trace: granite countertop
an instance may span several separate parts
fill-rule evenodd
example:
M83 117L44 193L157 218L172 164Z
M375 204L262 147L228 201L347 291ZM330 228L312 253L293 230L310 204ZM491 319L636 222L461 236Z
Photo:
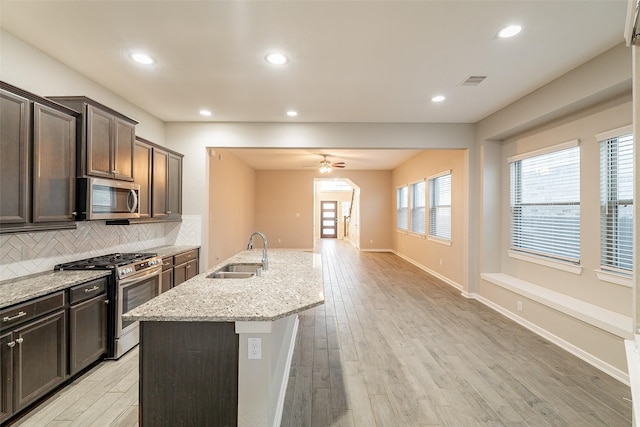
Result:
M211 279L206 276L227 263L261 262L262 249L250 251L244 251L151 300L124 315L123 320L154 321L268 321L279 319L324 303L324 294L321 261L320 255L297 250L269 250L269 269L258 276L246 279Z
M173 256L181 253L200 248L200 246L194 245L176 245L172 246L163 246L146 249L144 252L157 253L158 256L161 257Z
M65 271L55 271L45 272L13 279L10 279L0 282L0 308L3 308L39 297L102 277L111 275L111 271L101 270L87 270L75 271L67 270Z

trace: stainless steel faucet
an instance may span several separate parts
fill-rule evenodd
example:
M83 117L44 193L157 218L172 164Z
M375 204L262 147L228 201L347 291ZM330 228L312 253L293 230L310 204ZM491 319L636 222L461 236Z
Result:
M267 242L267 238L262 232L256 231L251 234L247 247L247 250L252 250L253 248L253 239L255 235L257 235L261 237L263 241L263 256L262 258L263 268L265 271L268 270L268 265Z

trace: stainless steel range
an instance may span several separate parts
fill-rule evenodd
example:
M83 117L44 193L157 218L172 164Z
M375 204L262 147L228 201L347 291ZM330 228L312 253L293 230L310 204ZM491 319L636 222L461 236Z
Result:
M54 270L78 270L91 269L112 270L112 277L108 291L108 343L107 358L118 359L129 350L137 345L139 341L139 329L138 322L122 321L122 315L142 304L159 295L161 291L161 285L162 259L154 253L118 253L56 265Z

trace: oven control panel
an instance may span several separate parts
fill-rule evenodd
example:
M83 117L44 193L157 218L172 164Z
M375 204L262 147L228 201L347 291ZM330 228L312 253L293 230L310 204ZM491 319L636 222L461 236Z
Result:
M118 279L122 279L136 274L145 272L145 271L153 268L162 264L162 259L155 257L140 261L125 266L119 267L116 269Z

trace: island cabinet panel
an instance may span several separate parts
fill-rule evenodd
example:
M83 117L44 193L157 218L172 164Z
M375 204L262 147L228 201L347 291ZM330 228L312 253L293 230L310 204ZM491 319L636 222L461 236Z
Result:
M236 426L238 409L238 383L239 339L233 322L158 322L142 321L140 336L140 401L139 415L140 426L173 426L182 425L205 426Z

